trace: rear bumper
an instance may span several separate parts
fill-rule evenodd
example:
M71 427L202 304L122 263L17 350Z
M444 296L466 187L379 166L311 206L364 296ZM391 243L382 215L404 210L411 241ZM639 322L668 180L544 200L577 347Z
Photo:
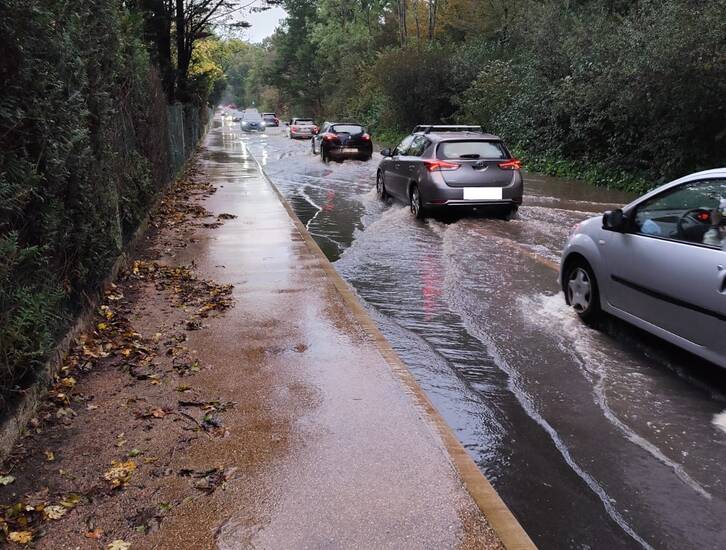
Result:
M523 181L520 173L513 174L509 184L501 187L501 199L464 199L464 187L453 187L446 184L440 172L433 172L427 178L423 178L419 184L425 207L440 207L464 208L471 207L508 207L521 205L523 196Z
M329 146L325 147L327 152L332 155L372 155L373 150L372 145L364 146ZM344 149L356 149L358 152L343 152Z
M306 133L296 132L290 131L290 137L293 138L302 138L311 139L313 136L312 132L310 133Z

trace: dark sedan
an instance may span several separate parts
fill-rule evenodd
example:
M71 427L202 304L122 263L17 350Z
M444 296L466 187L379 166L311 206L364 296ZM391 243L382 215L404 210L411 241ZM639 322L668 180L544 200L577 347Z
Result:
M320 155L323 162L327 162L332 158L354 157L367 161L372 157L373 147L370 135L362 125L354 123L343 123L325 122L318 134L313 136L312 143L312 153Z

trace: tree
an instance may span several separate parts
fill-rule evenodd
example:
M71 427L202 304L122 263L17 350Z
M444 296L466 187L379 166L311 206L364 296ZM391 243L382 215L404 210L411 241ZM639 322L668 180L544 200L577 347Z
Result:
M152 58L160 69L164 86L169 102L180 101L189 101L192 97L189 85L189 73L194 53L195 43L210 36L215 27L224 26L232 28L242 28L250 26L246 21L233 21L232 15L251 5L237 0L130 0L130 8L143 15ZM265 6L275 4L277 0L265 1ZM173 57L172 44L176 45Z

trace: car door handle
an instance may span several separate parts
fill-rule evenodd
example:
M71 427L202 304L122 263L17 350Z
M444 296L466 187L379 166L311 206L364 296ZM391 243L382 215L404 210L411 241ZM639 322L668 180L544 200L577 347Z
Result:
M409 165L408 168L409 171L413 171L414 169L415 168L411 165Z
M717 270L719 274L718 277L718 292L722 294L726 294L726 267L723 265L718 265Z

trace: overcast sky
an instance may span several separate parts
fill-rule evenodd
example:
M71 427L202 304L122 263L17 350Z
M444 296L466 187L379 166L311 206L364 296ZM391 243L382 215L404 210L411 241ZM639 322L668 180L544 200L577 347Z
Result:
M253 26L245 31L245 38L251 42L259 42L272 34L279 23L285 16L285 11L281 8L277 7L260 13L247 13L242 17Z

